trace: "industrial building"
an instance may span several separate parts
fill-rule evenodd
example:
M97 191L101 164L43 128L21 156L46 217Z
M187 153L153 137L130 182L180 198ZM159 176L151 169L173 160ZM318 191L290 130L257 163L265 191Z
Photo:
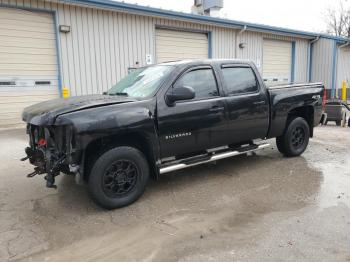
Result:
M109 88L135 67L172 60L192 58L236 58L253 60L261 72L266 83L271 84L287 82L324 82L329 94L335 96L343 80L350 80L350 39L314 33L242 22L215 17L205 14L190 14L106 0L0 0L0 128L9 128L17 126L21 123L20 115L23 108L31 104L61 96L63 87L68 87L71 96L101 93Z

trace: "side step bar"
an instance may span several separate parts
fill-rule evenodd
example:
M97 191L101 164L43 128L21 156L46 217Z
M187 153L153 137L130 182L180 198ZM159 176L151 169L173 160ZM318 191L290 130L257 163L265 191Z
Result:
M216 154L214 154L206 159L198 162L185 164L187 163L181 163L168 166L159 169L160 174L162 174L182 169L198 165L215 161L246 153L256 151L267 147L271 145L269 144L260 144L262 145L258 145L254 148L249 148L246 150L241 150L229 151Z

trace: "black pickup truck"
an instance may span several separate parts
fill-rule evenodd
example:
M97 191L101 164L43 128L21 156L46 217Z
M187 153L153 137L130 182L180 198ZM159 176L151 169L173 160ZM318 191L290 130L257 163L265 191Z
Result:
M23 113L23 119L27 124L27 132L29 136L29 145L25 150L31 164L35 166L34 172L28 175L45 174L47 187L55 187L55 176L61 173L75 175L78 183L87 183L92 197L99 205L109 209L125 206L137 200L143 193L149 177L157 178L161 174L196 165L260 149L268 145L262 141L269 138L276 138L278 150L288 157L301 155L308 145L309 137L313 137L313 128L319 123L323 109L324 86L318 83L277 86L267 89L254 64L248 61L230 60L192 60L165 63L137 69L124 78L103 95L94 95L52 100L27 107Z

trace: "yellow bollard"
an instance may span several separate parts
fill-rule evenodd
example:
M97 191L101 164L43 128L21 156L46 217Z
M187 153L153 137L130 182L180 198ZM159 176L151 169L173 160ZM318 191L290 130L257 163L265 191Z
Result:
M342 101L347 101L347 85L346 81L343 81L342 84Z
M69 89L67 87L63 87L62 92L62 97L65 98L69 98Z

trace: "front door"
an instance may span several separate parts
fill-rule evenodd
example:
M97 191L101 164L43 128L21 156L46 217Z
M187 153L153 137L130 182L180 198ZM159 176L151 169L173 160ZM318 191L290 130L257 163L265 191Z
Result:
M195 92L195 98L191 100L177 102L173 105L169 106L164 101L158 101L158 124L161 152L161 157L181 156L186 154L198 152L215 146L220 143L220 139L225 131L225 98L220 96L218 86L214 72L212 68L208 66L202 66L189 69L183 73L179 79L173 84L171 88L175 88L183 86L188 86L193 88Z

